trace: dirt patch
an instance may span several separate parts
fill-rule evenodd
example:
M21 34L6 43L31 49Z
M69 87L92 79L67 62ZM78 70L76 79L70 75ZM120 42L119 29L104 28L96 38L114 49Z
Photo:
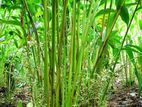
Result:
M22 101L22 106L25 107L26 107L27 103L30 101L31 97L30 90L29 92L29 87L27 86L23 87L22 88L15 91L15 93L13 93L13 97L12 100L13 98L12 102L9 102L9 104L6 100L6 95L8 91L9 90L5 87L0 87L0 107L16 107L18 101Z
M131 88L125 87L120 89L116 89L118 90L111 95L110 96L108 99L108 107L142 107L142 96L139 96L138 93L138 88L135 86L134 86Z

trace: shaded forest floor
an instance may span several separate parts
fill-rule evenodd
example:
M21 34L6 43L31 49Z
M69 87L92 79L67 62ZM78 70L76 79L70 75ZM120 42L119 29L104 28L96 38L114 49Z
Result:
M28 107L26 106L31 99L31 95L29 89L29 87L27 86L25 86L16 90L15 91L11 96L10 99L8 99L7 88L4 87L0 87L0 107L18 107L16 106L19 100L20 102L21 100L21 103L23 107Z
M120 83L115 84L120 87L116 88L115 86L116 89L113 91L111 93L108 98L108 107L142 107L142 95L139 96L138 93L138 89L137 85L134 85L130 87L122 86L122 84ZM22 102L23 107L26 107L27 103L31 100L31 96L30 91L28 86L23 86L25 87L22 87L15 92L12 100L14 102L7 102L5 98L6 97L5 94L7 91L8 90L4 87L0 87L0 107L16 107L18 101L21 100Z
M136 85L131 86L133 87L125 87L127 86L118 88L117 87L116 91L115 91L109 96L108 101L108 107L142 107L142 95L139 96L138 93L139 91Z

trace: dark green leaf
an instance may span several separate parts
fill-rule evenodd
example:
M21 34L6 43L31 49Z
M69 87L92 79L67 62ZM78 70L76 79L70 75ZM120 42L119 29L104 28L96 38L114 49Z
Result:
M123 4L124 1L122 0L115 0L115 4L118 11L119 10Z
M137 11L141 10L142 8L142 6L138 8Z
M125 7L127 6L122 6L120 14L122 20L128 25L129 23L129 13L127 8Z

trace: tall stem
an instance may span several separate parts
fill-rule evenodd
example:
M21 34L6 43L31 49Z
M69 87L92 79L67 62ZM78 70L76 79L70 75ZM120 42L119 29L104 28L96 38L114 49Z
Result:
M137 4L131 19L129 24L128 25L128 26L123 39L118 53L116 57L115 62L112 69L112 73L110 74L110 78L109 78L106 86L104 90L104 92L102 96L102 102L104 99L106 94L109 87L110 82L114 74L114 71L118 60L120 56L120 53L122 49L126 38L129 30L134 17L136 12L138 8L138 6L140 2L140 0L139 0Z
M44 0L44 24L45 28L44 33L45 31L44 38L44 57L45 55L44 64L44 93L45 97L44 100L47 107L51 106L50 105L49 98L50 97L49 94L49 78L48 63L48 39L49 25L49 13L47 8L49 1L48 0Z
M105 39L102 46L99 50L99 53L96 59L96 61L94 65L93 70L91 74L92 76L93 74L93 73L97 68L98 65L100 61L104 51L108 42L108 40L113 29L116 22L121 11L121 9L125 2L125 0L124 0L121 7L116 13L111 26L110 29L108 29Z
M56 40L55 42L56 28L56 5L57 1L56 0L52 0L52 52L51 67L51 107L54 107L54 80L55 66L55 46Z
M38 67L37 71L38 73L37 77L38 75L38 79L41 83L42 81L41 82L42 78L42 74L40 66L41 66L40 57L40 55L41 51L40 53L41 50L39 38L38 33L33 20L32 16L28 7L27 1L25 0L23 0L23 3L26 10L28 14L28 16L30 20L31 24L33 28L33 32L34 31L37 44L37 57ZM42 55L42 54L41 53L41 55Z

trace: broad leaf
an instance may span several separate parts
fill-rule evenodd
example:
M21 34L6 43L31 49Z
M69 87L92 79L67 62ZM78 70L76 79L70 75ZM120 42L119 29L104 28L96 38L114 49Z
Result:
M120 14L122 20L128 25L129 23L129 13L127 8L125 7L127 6L122 6Z
M115 4L118 11L119 10L123 4L124 0L115 0Z
M142 64L142 48L140 46L132 45L126 45L125 48L128 48L132 50L130 51L136 52L138 55L138 63L141 64Z
M126 52L128 54L129 58L132 62L133 64L134 62L134 56L132 50L129 46L125 46L127 47L123 48Z

